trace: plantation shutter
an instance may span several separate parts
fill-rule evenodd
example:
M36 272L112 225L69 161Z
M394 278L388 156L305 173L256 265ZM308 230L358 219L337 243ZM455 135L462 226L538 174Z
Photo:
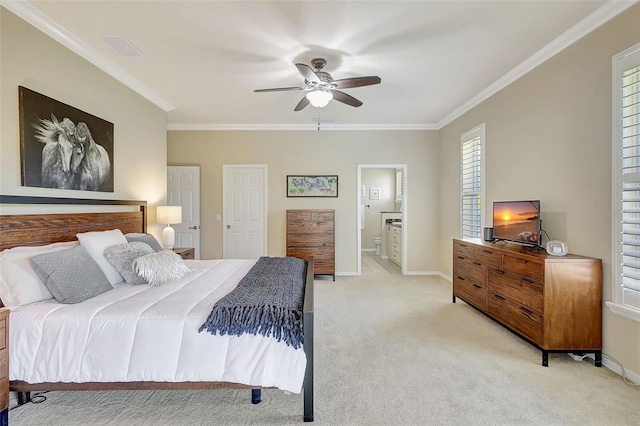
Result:
M481 208L482 172L481 168L482 164L482 141L480 135L471 139L462 142L461 153L461 232L462 238L479 238L481 234Z
M401 169L396 169L395 176L396 181L395 184L395 202L401 202L402 200L403 177L403 170Z
M618 190L620 194L620 230L619 242L621 246L617 255L621 268L616 284L622 287L622 304L640 309L640 63L635 66L624 69L618 77L621 91L620 102L615 106L621 115L616 124L619 128L616 144L620 147L621 161L618 173L622 173Z

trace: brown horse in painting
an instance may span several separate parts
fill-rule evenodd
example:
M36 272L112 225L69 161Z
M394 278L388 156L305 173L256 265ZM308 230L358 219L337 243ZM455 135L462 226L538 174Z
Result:
M78 165L71 170L75 175L73 182L73 189L99 191L109 177L111 166L109 156L105 148L95 142L86 123L80 121L75 128L75 139L76 147L82 151L77 155L77 159L82 158Z
M45 119L39 119L37 123L33 125L35 132L35 138L37 141L45 144L42 151L41 172L41 185L44 187L71 189L73 184L74 176L71 170L71 159L74 154L74 143L75 125L70 119L64 118L60 123L52 113L51 120Z

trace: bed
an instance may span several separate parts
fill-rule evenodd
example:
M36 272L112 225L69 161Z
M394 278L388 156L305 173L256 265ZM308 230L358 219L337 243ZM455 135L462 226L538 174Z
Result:
M19 403L27 402L32 391L61 390L222 389L237 388L252 389L252 403L259 403L261 389L280 389L296 393L303 392L303 417L306 422L313 421L313 261L306 264L302 334L303 344L299 349L273 337L249 334L231 336L198 331L215 303L231 291L253 266L256 260L183 261L191 271L184 277L161 286L123 284L77 304L61 304L54 300L21 305L10 312L10 390L18 392ZM119 229L123 234L146 233L146 202L123 200L91 200L67 198L0 196L0 205L95 205L126 206L132 210L103 213L0 214L0 251L25 246L74 245L78 233L95 233Z

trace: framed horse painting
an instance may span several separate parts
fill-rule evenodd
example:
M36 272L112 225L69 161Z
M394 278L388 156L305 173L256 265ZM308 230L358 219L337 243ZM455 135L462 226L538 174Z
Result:
M20 132L22 176L22 185L27 186L89 191L114 192L113 162L114 154L114 124L24 87L19 86Z

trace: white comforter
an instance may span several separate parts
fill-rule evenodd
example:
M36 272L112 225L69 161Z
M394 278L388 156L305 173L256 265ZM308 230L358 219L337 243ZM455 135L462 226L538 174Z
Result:
M158 287L125 284L79 304L65 305L54 301L33 304L10 312L10 380L20 380L32 383L48 382L209 381L225 381L257 386L274 387L297 393L301 391L306 363L304 351L259 335L221 336L197 331L209 314L215 302L232 290L256 260L209 260L205 261L187 261L188 266L195 271L184 279Z

